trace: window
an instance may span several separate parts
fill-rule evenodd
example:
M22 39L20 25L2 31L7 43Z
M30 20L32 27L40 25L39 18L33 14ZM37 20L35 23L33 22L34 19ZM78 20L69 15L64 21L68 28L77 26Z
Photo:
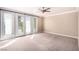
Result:
M0 15L1 13L0 18L1 16L0 23L1 23L0 30L1 33L0 34L1 39L3 40L15 37L24 35L29 34L36 33L37 31L37 17L26 15L12 12L5 11L1 11Z
M30 16L26 16L25 21L26 19L26 34L30 34L31 32L31 20Z
M12 13L6 12L4 10L2 17L3 18L2 21L2 26L1 24L2 30L1 29L2 32L1 37L4 39L9 38L13 36L13 17L14 17Z
M36 17L31 17L31 31L32 33L36 33L37 31L37 25L36 27L37 23L36 21L37 21Z
M24 16L22 15L17 15L17 20L18 18L17 25L17 34L20 35L24 35Z
M30 16L26 16L26 34L29 34L36 33L36 28L37 30L36 24L37 26L36 21L37 20L36 17Z
M5 32L5 35L12 34L12 15L7 13L4 13L4 26L5 30L4 28Z

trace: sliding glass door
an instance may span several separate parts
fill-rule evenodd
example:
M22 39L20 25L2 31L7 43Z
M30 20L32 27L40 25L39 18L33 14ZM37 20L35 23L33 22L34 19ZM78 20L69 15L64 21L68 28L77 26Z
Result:
M31 31L32 33L36 33L37 31L37 18L32 16L31 19Z
M25 22L26 26L26 34L31 34L31 17L29 16L25 16L25 18L26 24Z
M14 15L12 13L8 12L2 11L3 12L2 15L3 13L1 23L2 23L1 26L1 33L2 31L1 36L3 40L7 38L11 38L13 35L13 25Z
M24 35L36 33L37 31L37 25L38 27L37 23L38 23L37 17L26 15L12 12L5 11L1 11L1 13L0 18L1 16L0 23L1 23L0 28L0 33L1 31L0 36L2 40L3 40L15 37Z
M36 23L37 18L32 16L26 16L25 21L26 19L26 34L30 34L38 32L37 31L37 21Z
M16 24L17 31L16 29L16 35L19 36L24 35L24 31L25 27L24 25L25 25L24 19L24 15L17 14L16 18L17 17L16 21L17 19Z

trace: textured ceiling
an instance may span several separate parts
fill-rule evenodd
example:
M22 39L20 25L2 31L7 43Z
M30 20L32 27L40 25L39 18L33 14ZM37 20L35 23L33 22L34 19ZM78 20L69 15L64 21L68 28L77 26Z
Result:
M39 16L48 17L46 16L51 16L56 14L65 13L63 12L73 11L77 9L74 7L49 7L51 8L50 11L52 12L47 12L43 14L44 13L40 12L39 8L41 7L7 7L7 8L15 10L20 11L31 14Z

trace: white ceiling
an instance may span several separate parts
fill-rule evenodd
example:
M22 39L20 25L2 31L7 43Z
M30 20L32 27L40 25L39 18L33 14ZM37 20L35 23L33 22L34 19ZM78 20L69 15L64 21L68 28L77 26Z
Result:
M45 17L50 16L57 14L64 13L64 12L73 11L77 9L74 7L50 7L51 9L50 10L51 12L44 13L43 15L42 11L41 13L39 9L41 7L7 7L7 8L15 10L20 11L34 15L41 16Z

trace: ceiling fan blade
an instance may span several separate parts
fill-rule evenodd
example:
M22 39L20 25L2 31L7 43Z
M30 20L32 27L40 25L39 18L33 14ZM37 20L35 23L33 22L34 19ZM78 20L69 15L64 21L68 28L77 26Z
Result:
M42 7L42 10L48 10L50 8L44 7Z
M51 8L43 7L39 9L42 13L49 12L51 11L49 9Z
M47 11L45 12L49 12L51 11Z
M51 8L48 8L44 10L49 10Z

